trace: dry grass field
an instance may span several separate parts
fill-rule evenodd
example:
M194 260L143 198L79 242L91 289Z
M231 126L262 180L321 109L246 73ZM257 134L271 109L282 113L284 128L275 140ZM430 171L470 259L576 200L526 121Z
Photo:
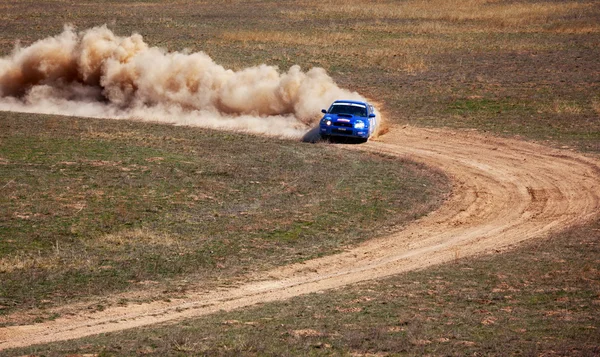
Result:
M551 238L529 243L517 251L474 259L463 259L446 265L324 293L307 295L283 302L270 303L240 311L224 312L172 325L136 329L70 341L10 351L9 356L29 354L36 356L126 356L141 355L162 356L211 355L228 356L293 356L300 355L323 356L335 355L350 356L454 356L475 355L510 356L598 356L600 343L598 336L599 321L598 266L600 222L586 227L578 227Z
M126 303L127 299L112 300L109 294L124 291L138 292L133 300L164 299L181 294L189 289L207 289L231 284L248 273L329 254L390 229L395 229L439 206L448 188L445 176L418 164L378 155L349 152L333 145L310 145L298 142L176 126L0 112L1 199L0 288L0 320L3 325L45 319L44 309L69 302L94 297L106 300L101 305ZM30 311L18 318L12 313Z
M501 135L520 136L560 146L573 146L586 151L600 152L599 119L600 84L598 45L600 8L597 1L490 1L478 0L440 1L350 1L342 3L325 1L227 1L218 3L198 1L173 1L99 2L97 6L84 2L5 1L2 5L0 52L9 53L16 38L24 45L60 32L66 22L80 29L106 24L119 35L142 34L149 44L172 50L204 51L225 68L240 69L265 63L279 66L283 71L296 63L306 69L315 66L324 67L341 86L353 89L381 104L391 122L423 126L444 126L456 128L475 128Z
M179 296L191 287L227 286L248 272L331 253L399 226L436 208L449 188L442 174L407 161L346 150L336 145L314 145L229 133L159 125L0 112L0 319L3 325L55 319L46 309L69 301L88 301L90 311L139 302L140 297L114 301L105 293L147 290L146 300ZM0 2L0 54L9 55L17 38L23 46L61 32L66 23L81 30L106 24L119 36L139 32L148 44L174 51L204 51L222 66L236 70L265 63L286 70L292 65L324 67L340 86L359 92L376 102L390 124L470 130L535 141L597 157L600 153L600 2L536 0L330 1L56 1L8 0ZM374 282L187 321L174 325L137 329L66 342L1 352L8 356L257 355L338 355L361 356L416 355L465 355L592 356L600 354L600 221L527 244L509 253L474 258ZM358 216L341 230L331 228L339 213ZM211 187L194 186L199 177ZM367 192L364 200L355 198L358 191ZM377 188L369 184L377 176Z

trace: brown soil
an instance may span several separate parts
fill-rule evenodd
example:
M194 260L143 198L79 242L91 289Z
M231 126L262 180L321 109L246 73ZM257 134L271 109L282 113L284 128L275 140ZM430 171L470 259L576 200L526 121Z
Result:
M249 277L247 284L215 291L190 293L183 299L109 308L99 312L79 311L52 321L31 325L0 328L0 349L64 340L164 322L175 322L181 319L208 314L221 310L232 310L259 303L286 299L294 296L331 289L366 280L379 278L450 261L475 254L500 252L528 239L542 237L575 224L584 223L600 214L600 161L571 151L554 149L531 143L485 136L474 132L458 132L443 130L392 127L390 132L374 142L350 148L410 158L442 169L454 180L453 194L441 208L394 234L367 242L340 254L280 268L261 275Z

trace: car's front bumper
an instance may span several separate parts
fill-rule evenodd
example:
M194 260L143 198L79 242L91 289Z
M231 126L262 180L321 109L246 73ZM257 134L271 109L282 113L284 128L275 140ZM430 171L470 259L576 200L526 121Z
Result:
M320 134L323 136L332 136L353 137L367 139L369 136L369 132L368 128L360 129L345 127L338 127L333 125L329 126L325 125L320 125Z

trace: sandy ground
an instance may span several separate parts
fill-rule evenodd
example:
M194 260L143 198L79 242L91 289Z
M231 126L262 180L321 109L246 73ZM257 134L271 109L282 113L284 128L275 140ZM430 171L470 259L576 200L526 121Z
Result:
M371 279L376 279L482 253L497 254L525 240L542 237L575 224L585 223L600 214L600 161L571 151L554 149L531 143L482 135L475 132L456 132L444 130L393 127L389 133L374 142L348 147L352 149L380 152L423 162L446 172L453 179L453 194L441 208L393 235L369 241L343 253L285 267L249 278L246 284L210 292L191 292L183 299L117 307L94 313L85 310L47 322L31 325L0 328L0 350L74 338L165 322L174 322L223 310L232 310L252 305L335 288Z

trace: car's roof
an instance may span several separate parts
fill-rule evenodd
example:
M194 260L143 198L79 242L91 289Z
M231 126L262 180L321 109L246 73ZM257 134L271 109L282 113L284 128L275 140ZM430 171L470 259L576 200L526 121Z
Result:
M362 101L350 100L337 100L332 103L334 104L358 104L366 106L368 105L367 102Z

